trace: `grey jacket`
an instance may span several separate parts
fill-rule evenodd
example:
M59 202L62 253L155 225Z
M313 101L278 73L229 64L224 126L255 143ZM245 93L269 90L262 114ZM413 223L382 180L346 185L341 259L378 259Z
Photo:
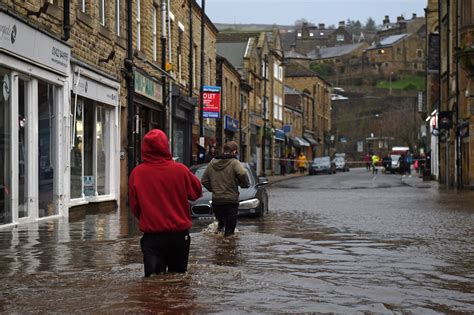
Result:
M230 204L239 204L239 192L238 187L246 188L250 185L248 176L246 171L237 159L232 155L225 155L223 156L214 158L209 164L204 173L201 180L202 185L212 193L212 202L217 205Z

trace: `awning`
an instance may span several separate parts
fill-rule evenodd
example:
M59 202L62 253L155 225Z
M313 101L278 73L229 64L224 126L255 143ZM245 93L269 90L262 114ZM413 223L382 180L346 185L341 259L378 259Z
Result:
M290 137L290 139L293 145L298 148L301 147L309 147L310 145L311 144L302 138L298 137L294 136L296 137Z
M311 146L317 146L318 144L318 142L310 135L305 134L304 139L308 141L309 142Z
M281 141L285 141L285 134L283 130L279 129L275 129L274 138L276 140Z

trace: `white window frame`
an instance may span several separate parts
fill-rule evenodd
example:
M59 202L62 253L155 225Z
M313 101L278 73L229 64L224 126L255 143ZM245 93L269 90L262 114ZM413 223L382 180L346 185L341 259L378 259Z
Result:
M341 42L345 40L345 36L342 34L337 34L336 39L336 41Z
M152 51L153 61L157 62L157 8L154 6L152 6Z
M283 81L283 67L280 65L278 69L278 79L281 81Z
M278 105L278 96L276 95L274 95L274 110L273 108L274 113L273 118L277 120L278 120L278 110L279 112Z
M116 36L120 37L121 35L121 27L120 18L121 0L115 0L115 28Z
M136 47L139 52L141 49L141 7L140 9L141 5L140 4L141 0L137 0L137 6L136 11L137 9L136 16Z
M297 37L302 37L302 33L298 32L297 35Z
M80 11L84 13L86 13L87 9L86 11L86 0L80 0Z
M279 79L278 73L278 69L279 65L277 62L274 62L273 67L273 71L274 77L275 79Z
M99 23L103 26L107 25L106 24L106 13L105 0L99 0Z

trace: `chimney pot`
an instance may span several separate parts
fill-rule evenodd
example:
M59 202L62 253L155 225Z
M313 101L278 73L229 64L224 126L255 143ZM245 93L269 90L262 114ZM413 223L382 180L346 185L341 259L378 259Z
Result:
M325 29L325 24L323 23L319 23L318 26L319 29Z
M412 19L416 19L417 18L417 14L415 13L413 13L412 18Z
M339 27L345 27L345 21L340 21L339 23Z

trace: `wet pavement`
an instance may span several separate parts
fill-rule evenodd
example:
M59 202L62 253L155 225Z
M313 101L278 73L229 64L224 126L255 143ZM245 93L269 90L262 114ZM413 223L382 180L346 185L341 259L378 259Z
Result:
M192 242L189 271L186 275L170 275L142 278L141 252L138 244L140 235L135 223L126 210L92 214L73 222L54 220L0 230L0 313L103 313L129 312L134 313L198 313L221 312L256 313L305 312L338 313L450 313L469 314L474 312L474 191L459 192L444 190L432 182L421 182L419 178L380 174L375 176L362 169L355 169L348 173L300 177L278 182L268 187L271 211L262 219L244 218L239 221L237 237L226 239L208 232L209 221L196 221L191 234Z

